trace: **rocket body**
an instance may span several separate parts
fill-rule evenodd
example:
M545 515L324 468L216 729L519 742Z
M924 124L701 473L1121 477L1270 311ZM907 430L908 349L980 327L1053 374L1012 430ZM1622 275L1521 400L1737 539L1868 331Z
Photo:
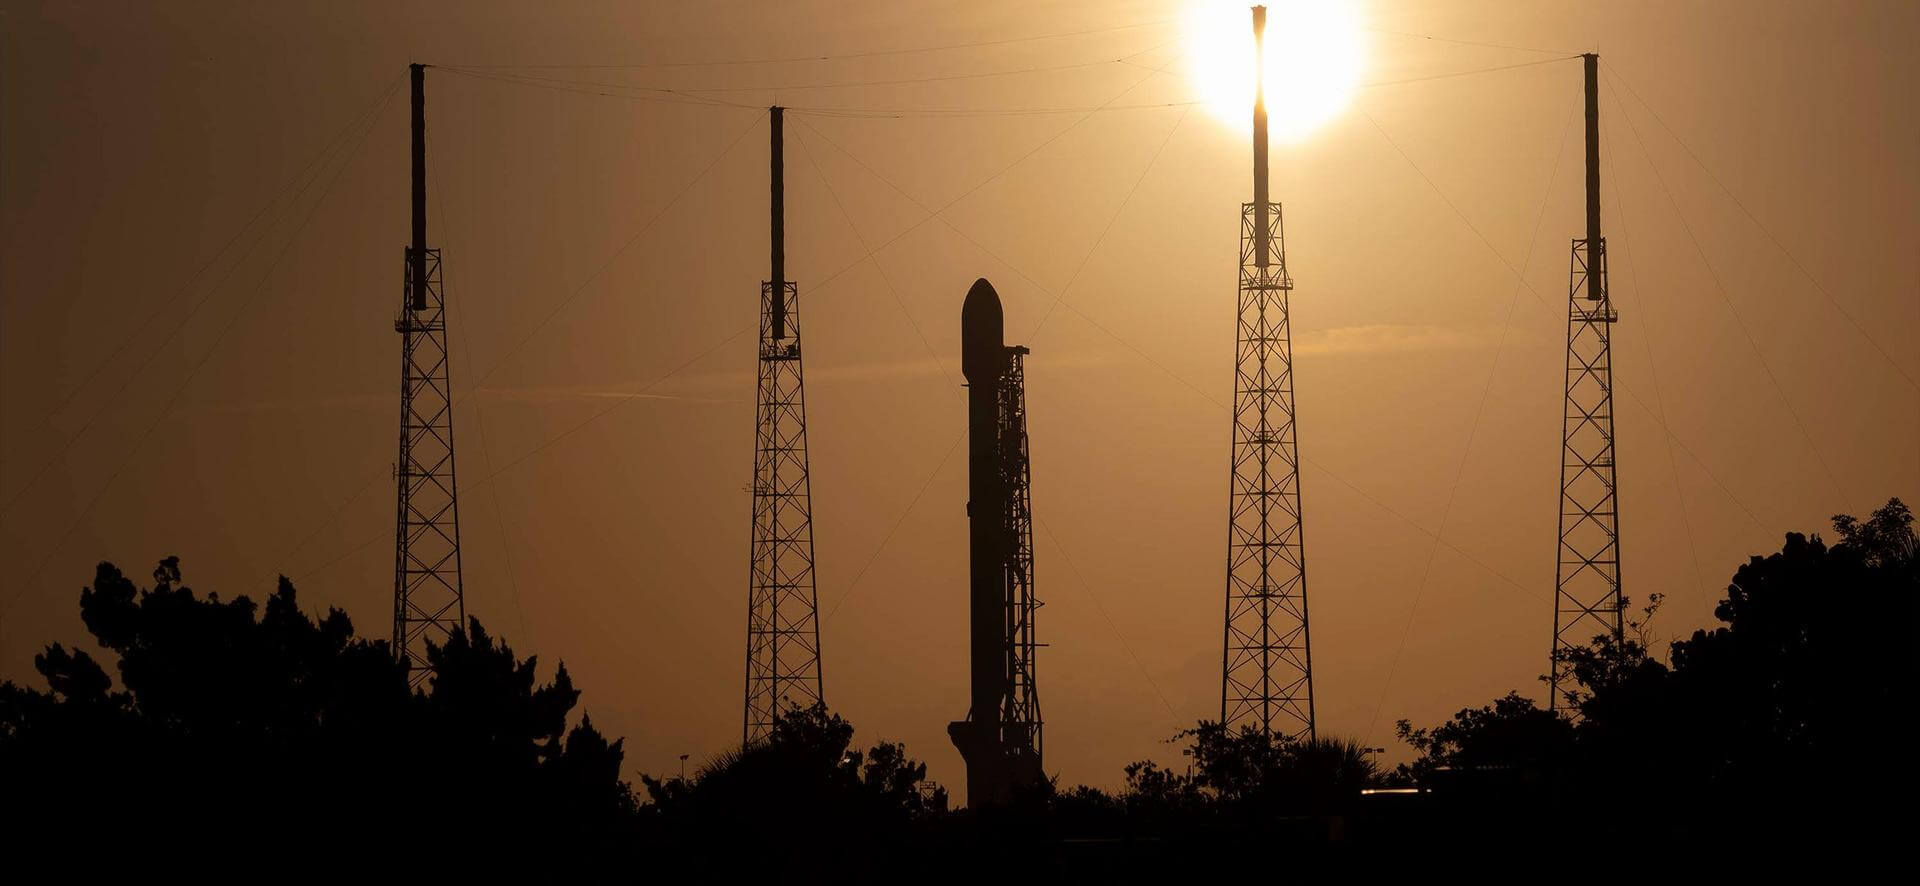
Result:
M970 640L971 664L971 720L984 724L998 724L1000 705L1012 688L1002 652L1006 601L1004 534L1001 517L1005 511L1007 490L999 465L998 389L1007 364L1002 307L996 292L984 278L972 285L964 303L962 319L962 371L968 383L969 437Z

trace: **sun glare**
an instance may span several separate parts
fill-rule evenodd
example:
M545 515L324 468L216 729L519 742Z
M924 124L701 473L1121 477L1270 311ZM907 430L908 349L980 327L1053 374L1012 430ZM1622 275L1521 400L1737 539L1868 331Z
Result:
M1356 0L1266 0L1265 79L1270 138L1279 144L1304 139L1346 107L1359 84L1367 54ZM1255 48L1249 2L1238 0L1191 0L1184 17L1184 40L1188 69L1200 99L1218 118L1243 130L1250 130L1254 95Z

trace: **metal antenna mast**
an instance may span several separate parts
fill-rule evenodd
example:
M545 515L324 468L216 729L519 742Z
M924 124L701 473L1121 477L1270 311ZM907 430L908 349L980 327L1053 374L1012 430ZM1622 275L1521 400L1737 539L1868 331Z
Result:
M1617 643L1623 636L1611 366L1610 335L1617 316L1608 294L1606 248L1600 221L1599 148L1597 54L1584 54L1586 159L1586 238L1572 241L1558 541L1557 570L1549 707L1556 710L1572 679L1563 660L1563 650L1587 645L1596 636L1609 636Z
M770 108L771 279L761 286L750 577L743 742L764 740L779 716L823 701L797 286L784 278L783 107Z
M411 246L405 250L403 303L393 326L402 336L401 425L396 473L397 495L393 651L407 671L410 685L419 685L428 675L427 643L442 642L465 622L461 571L448 345L440 250L427 247L424 88L424 64L411 65Z
M1256 54L1256 96L1253 119L1254 200L1242 207L1231 474L1221 723L1231 731L1256 728L1263 735L1287 738L1313 737L1314 721L1288 299L1293 285L1286 266L1280 204L1268 202L1267 114L1264 99L1264 56L1265 6L1252 7Z

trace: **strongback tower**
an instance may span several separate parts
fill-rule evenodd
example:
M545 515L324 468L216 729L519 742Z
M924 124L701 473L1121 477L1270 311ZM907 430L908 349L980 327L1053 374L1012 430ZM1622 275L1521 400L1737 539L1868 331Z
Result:
M1292 286L1285 259L1280 204L1268 202L1267 115L1264 100L1264 7L1253 7L1257 85L1253 118L1254 198L1242 210L1232 441L1221 723L1232 732L1250 728L1270 737L1299 738L1315 734L1290 335L1289 296Z
M1597 54L1584 54L1586 165L1586 238L1572 241L1558 538L1550 707L1557 708L1569 677L1562 659L1562 650L1585 645L1597 636L1623 637L1610 345L1611 329L1618 317L1608 295L1606 251L1600 220Z
M1013 799L1016 789L1037 783L1042 777L1042 724L1035 678L1035 616L1039 605L1034 588L1031 504L1023 370L1026 347L1004 345L1003 311L996 292L984 278L970 288L962 311L962 369L969 388L970 706L967 719L949 724L949 734L967 765L968 804L972 806L1001 805Z
M397 492L393 651L407 670L410 685L418 685L428 674L426 649L428 642L442 642L464 623L448 345L440 250L427 248L424 95L424 64L411 65L411 245L405 250L403 302L394 325L402 337L401 427L395 468Z
M761 286L750 576L743 741L750 743L764 739L779 716L823 702L799 317L796 285L784 278L783 108L775 106L770 112L771 279Z
M1036 592L1031 493L1031 473L1024 388L1024 358L1030 350L1023 346L1009 346L997 393L997 425L998 465L1007 494L1001 516L1006 597L1003 635L1009 685L1000 720L1008 745L1022 755L1031 755L1031 768L1036 775L1042 768L1042 718L1037 687L1037 652L1036 615L1041 605Z

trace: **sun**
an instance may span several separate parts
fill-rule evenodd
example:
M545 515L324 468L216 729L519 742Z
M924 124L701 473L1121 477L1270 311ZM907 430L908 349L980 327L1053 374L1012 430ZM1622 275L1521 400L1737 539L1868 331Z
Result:
M1270 139L1281 144L1303 140L1346 108L1359 85L1367 55L1357 0L1266 0L1265 79ZM1184 42L1188 71L1200 98L1219 119L1242 130L1251 130L1255 61L1250 6L1245 0L1191 0L1184 15Z

